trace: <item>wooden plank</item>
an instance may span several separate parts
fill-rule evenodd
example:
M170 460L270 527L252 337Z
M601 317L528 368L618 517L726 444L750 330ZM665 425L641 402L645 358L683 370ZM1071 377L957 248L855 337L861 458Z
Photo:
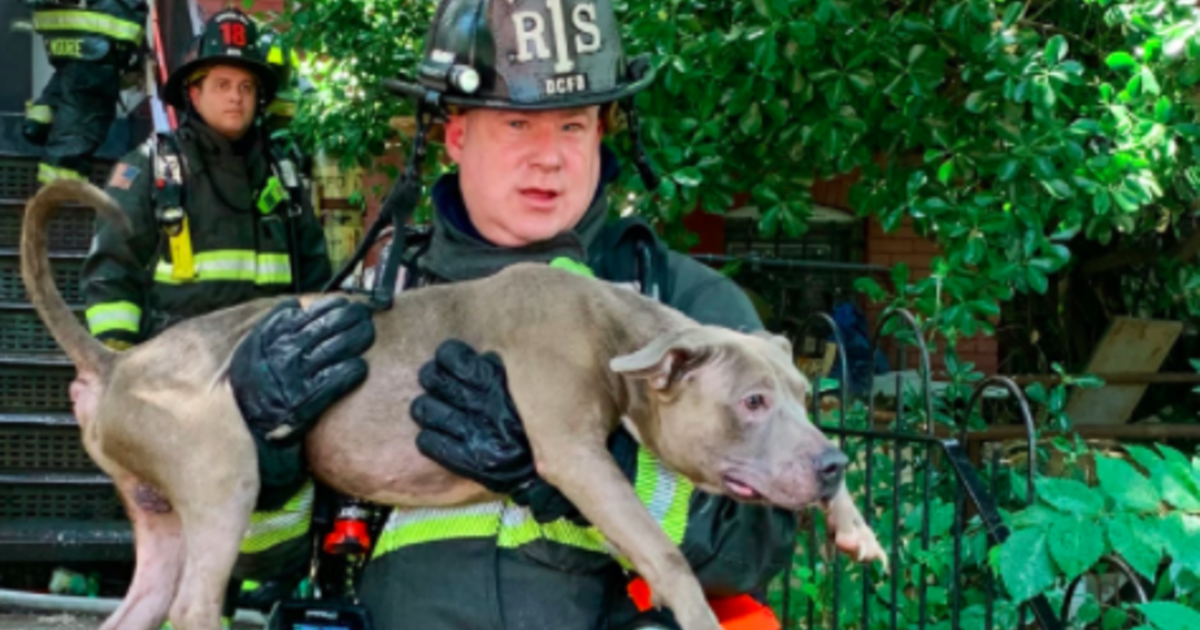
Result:
M1182 322L1123 317L1115 317L1098 345L1085 370L1086 373L1156 373L1184 328ZM1070 397L1065 411L1076 425L1117 425L1126 424L1145 392L1147 384L1108 385L1100 388L1076 390Z

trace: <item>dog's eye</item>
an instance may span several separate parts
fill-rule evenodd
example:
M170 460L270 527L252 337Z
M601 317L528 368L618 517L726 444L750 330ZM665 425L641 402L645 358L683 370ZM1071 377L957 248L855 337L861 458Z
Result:
M767 402L765 396L758 394L752 394L743 399L743 404L747 410L752 412L761 410L767 406Z

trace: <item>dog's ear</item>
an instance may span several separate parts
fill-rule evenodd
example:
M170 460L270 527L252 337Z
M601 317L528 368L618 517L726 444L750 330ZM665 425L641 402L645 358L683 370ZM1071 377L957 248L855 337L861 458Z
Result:
M657 390L664 390L676 383L689 373L707 362L716 352L716 347L705 338L703 329L688 329L661 335L639 350L633 353L613 358L610 362L610 370L628 377L648 380L651 387Z
M754 336L771 342L785 352L789 358L793 356L793 346L790 340L786 336L775 334L764 330L760 330L750 333Z

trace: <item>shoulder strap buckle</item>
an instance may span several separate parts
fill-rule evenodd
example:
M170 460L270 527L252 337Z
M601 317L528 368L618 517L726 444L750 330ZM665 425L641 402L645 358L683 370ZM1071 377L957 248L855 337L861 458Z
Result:
M186 214L183 207L183 188L182 163L176 140L171 133L159 133L152 147L151 159L154 175L154 199L155 217L159 227L171 237L180 234Z

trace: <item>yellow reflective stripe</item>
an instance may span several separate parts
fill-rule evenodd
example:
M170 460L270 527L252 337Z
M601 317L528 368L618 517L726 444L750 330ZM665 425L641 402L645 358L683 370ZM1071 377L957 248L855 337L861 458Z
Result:
M290 541L308 534L313 508L315 489L311 481L304 485L280 510L269 512L257 512L252 514L249 526L243 536L240 548L241 553L258 553L280 544Z
M35 31L75 31L103 35L113 39L138 44L142 37L142 25L99 13L86 11L55 11L39 11L34 13L33 22Z
M139 330L142 309L132 302L120 301L119 302L101 303L88 308L86 312L86 318L91 334L97 335L116 330L130 332L136 334Z
M653 517L663 528L672 542L679 544L683 540L688 520L690 498L694 487L687 479L671 470L664 465L646 449L640 448L638 454L635 490L639 498L647 507Z
M85 177L79 173L71 169L53 166L45 163L39 163L37 179L39 183L46 184L59 179L70 179L80 181L86 181Z
M292 280L290 256L285 253L258 253L248 250L218 250L194 255L195 274L194 281L237 281L254 282L259 285L272 284L290 284ZM174 277L172 264L164 260L159 260L155 270L155 281L165 284L182 284L180 280Z
M630 564L595 527L580 527L565 519L546 524L538 523L527 508L508 503L495 502L458 508L417 509L395 508L381 534L374 553L377 557L409 545L445 540L472 538L497 538L496 544L502 548L516 548L542 539L586 551L612 555L624 568L631 568ZM681 544L687 529L690 500L694 487L687 479L669 469L645 449L639 449L635 492L674 544Z
M514 548L538 540L546 540L596 553L611 553L613 550L600 532L593 527L583 528L563 519L546 524L539 524L527 508L509 503L502 514L500 532L497 545L503 548Z
M488 538L496 536L499 530L504 504L499 501L456 508L394 508L380 536L373 554L376 558L406 546L435 541L470 538Z
M290 284L292 279L290 255L286 254L275 254L263 253L257 255L256 264L257 269L256 284Z
M26 103L25 118L32 121L48 124L52 123L53 115L52 109L47 105L40 105L31 101Z

